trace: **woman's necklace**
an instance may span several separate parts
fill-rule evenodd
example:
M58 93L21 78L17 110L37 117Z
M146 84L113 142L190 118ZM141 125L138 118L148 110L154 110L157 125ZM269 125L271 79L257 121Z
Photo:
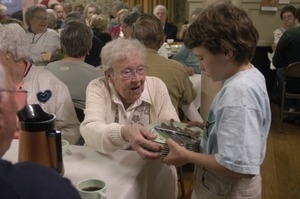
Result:
M33 38L32 39L31 44L34 44L38 42L41 37L45 34L45 32L43 33L35 40L35 38L37 34L34 34Z

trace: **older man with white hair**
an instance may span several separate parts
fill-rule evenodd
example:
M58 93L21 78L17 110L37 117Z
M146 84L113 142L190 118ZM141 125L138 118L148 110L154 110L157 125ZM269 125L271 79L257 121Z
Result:
M177 26L174 25L168 22L167 21L168 11L166 7L162 5L158 5L154 8L153 13L161 22L163 26L165 38L165 42L168 39L173 39L175 42L177 39L177 37L176 37L178 30Z

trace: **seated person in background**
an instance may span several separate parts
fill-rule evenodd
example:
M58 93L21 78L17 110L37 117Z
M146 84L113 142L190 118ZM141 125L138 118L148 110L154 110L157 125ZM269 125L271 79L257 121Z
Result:
M124 36L121 26L121 20L123 17L124 16L129 13L130 13L132 12L128 9L122 9L117 13L117 17L111 20L113 21L117 21L119 26L120 26L120 31L121 29L119 36L119 37L123 37Z
M270 69L274 70L278 67L275 67L272 60L277 46L280 39L285 31L293 28L299 26L298 21L297 23L296 9L295 7L291 5L286 5L288 6L283 7L280 14L280 18L282 22L282 26L273 32L274 36L274 43L272 44L272 48L273 52L272 53L268 53L268 57L270 61ZM279 102L281 101L283 78L283 74L282 69L277 69L276 72L276 85L274 89L270 94L270 100L275 102Z
M25 15L25 21L28 26L27 37L30 43L29 50L29 56L33 61L35 65L47 65L42 59L41 52L47 52L53 54L55 54L60 47L59 36L57 32L51 29L47 28L48 21L47 20L47 16L46 7L42 5L33 5L26 10Z
M84 62L95 67L99 67L101 64L100 54L102 49L104 45L104 42L95 35L93 33L92 44L89 51L85 56ZM91 16L90 14L88 19L84 18L81 14L75 11L70 13L66 16L65 23L69 22L67 21L75 20L80 21L89 25L90 18L91 18L93 14ZM89 7L94 9L93 4L88 4L92 7ZM61 33L61 29L59 32Z
M86 19L87 19L94 14L97 14L98 15L102 13L101 7L94 2L90 2L92 3L87 4L84 9L83 14L85 18Z
M47 14L47 28L52 29L56 28L55 27L57 18L56 15L55 11L51 9L48 9L46 10Z
M54 170L36 163L26 162L13 164L10 162L3 159L2 158L10 146L15 132L17 128L17 111L21 110L26 103L26 93L20 90L16 92L16 86L12 81L11 77L19 74L7 74L1 63L0 65L0 116L1 114L0 121L0 164L0 191L2 199L32 198L75 199L81 199L76 189L74 188L69 180L58 175Z
M167 39L173 39L175 42L177 39L177 33L178 29L177 26L174 25L168 22L167 21L168 11L166 7L162 5L158 5L154 8L153 13L159 20L160 20L163 27L165 37L165 41L167 41Z
M90 82L87 89L87 96L85 113L85 117L80 127L80 131L87 145L102 153L108 154L120 149L126 149L133 148L139 155L142 159L156 159L160 158L160 151L163 146L148 140L156 138L154 134L146 129L145 126L158 121L169 121L172 119L179 121L175 108L172 104L165 85L159 78L146 76L146 67L144 62L145 52L144 46L138 40L119 38L105 45L101 53L103 68L105 75Z
M39 68L34 65L32 65L27 75L24 79L24 84L23 88L28 91L27 104L39 104L43 110L49 113L56 115L56 120L55 124L57 129L61 131L62 138L66 140L71 144L77 144L81 135L79 131L79 122L75 112L74 106L71 97L68 87L60 80L54 75L50 72L42 68Z
M132 7L132 12L139 13L140 14L144 14L144 9L142 5L140 4L138 4Z
M117 2L113 3L110 13L112 15L113 19L117 19L119 11L123 10L121 9L125 9L129 11L133 10L132 9L131 6L126 3L125 3L121 1L115 1Z
M179 39L177 40L183 41L184 39L185 34L190 24L186 23L185 22L182 26L180 31L177 37ZM196 20L197 16L200 14L201 10L202 9L197 8L193 10L190 16L190 23L191 23Z
M191 76L195 74L200 74L200 64L199 60L194 54L191 49L189 49L184 45L182 45L181 49L175 54L173 55L172 59L178 61L185 66L185 68L189 76ZM196 20L198 16L201 12L201 9L196 9L192 11L190 18L190 23L192 23ZM183 40L184 38L185 32L187 31L188 27L191 24L187 24L183 25L178 37L179 40Z
M56 129L62 131L62 137L71 143L76 144L80 137L79 128L79 122L76 116L74 108L68 88L50 72L40 68L40 69L30 63L31 62L26 61L28 54L29 43L27 42L26 31L18 24L13 22L9 24L0 25L1 36L0 55L0 60L9 70L15 71L14 67L18 67L22 69L22 74L25 70L24 77L24 83L23 88L28 91L27 103L32 104L40 104L44 111L56 115Z
M53 10L55 11L57 19L56 18L56 23L54 29L56 29L56 30L64 27L65 24L64 19L65 15L63 5L61 4L57 4L55 5Z
M70 92L71 96L74 106L81 109L85 109L86 92L86 88L89 82L94 79L103 75L101 68L96 68L84 62L85 57L91 47L92 43L93 34L91 29L84 23L80 21L73 20L66 22L65 28L61 32L61 37L60 35L62 49L66 56L61 60L50 63L44 68L50 71L59 79L66 84Z
M191 103L196 97L196 93L190 80L183 66L178 62L161 56L157 53L159 48L163 44L164 40L164 34L163 29L160 22L158 18L153 15L148 15L144 14L137 19L133 26L133 32L132 37L137 39L145 45L146 49L146 55L145 64L148 68L147 75L157 77L161 79L166 85L173 104L176 109L180 108L182 104L183 105L187 105Z
M274 37L274 42L272 46L273 51L277 50L276 49L277 43L278 45L279 40L285 31L295 27L299 26L299 24L297 20L296 12L296 8L295 7L291 5L286 5L288 6L283 7L280 14L280 18L282 22L282 26L274 31L273 33Z
M121 29L119 23L115 20L111 20L109 23L108 28L108 32L112 39L113 40L119 38L120 32L121 34Z
M88 23L89 26L93 31L94 36L96 37L103 42L104 45L110 41L112 40L110 35L107 33L107 29L109 21L109 20L108 16L101 14L99 15L93 15L89 18Z
M73 12L77 12L83 16L84 18L84 5L83 4L79 2L80 3L75 3L73 10Z
M184 45L182 45L182 46L178 52L172 56L172 60L173 59L181 63L185 68L185 69L189 76L191 76L195 74L201 74L200 68L200 64L199 60L194 54L191 49L189 49Z
M277 45L274 56L273 57L273 65L277 68L277 72L276 77L278 82L279 96L281 96L283 87L283 82L285 73L284 69L290 64L294 62L300 61L300 26L298 26L298 27L290 29L284 32ZM286 101L285 108L290 111L292 112L296 110L297 105L297 101L293 99L287 99ZM300 81L299 79L295 79L295 81L292 90L300 92ZM300 10L298 7L298 12L297 18L298 16L298 21L300 21Z
M132 28L133 24L138 18L138 17L142 14L129 12L127 13L123 16L121 17L120 22L121 29L123 33L123 37L127 39L130 38L131 38L132 34Z
M67 15L73 11L73 7L71 2L65 1L66 2L62 3L64 11L64 14Z
M8 13L7 9L8 10L6 6L1 4L0 5L0 22L3 20L8 18L9 17Z

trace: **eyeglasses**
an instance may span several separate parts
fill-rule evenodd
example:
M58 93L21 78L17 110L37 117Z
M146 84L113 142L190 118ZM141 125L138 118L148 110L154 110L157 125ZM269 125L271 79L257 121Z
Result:
M20 90L14 91L12 90L0 89L0 92L6 92L13 93L14 95L14 96L17 106L18 111L22 110L27 102L27 94L28 92L24 90Z
M122 77L125 80L131 79L133 77L134 73L140 76L146 75L145 74L145 70L146 72L147 67L143 65L138 66L136 69L125 69L120 72L118 72Z
M288 20L294 18L294 16L292 15L285 15L287 16L283 16L282 19L283 20Z
M25 65L25 69L23 73L23 77L26 77L30 69L31 69L32 63L26 59L23 61Z

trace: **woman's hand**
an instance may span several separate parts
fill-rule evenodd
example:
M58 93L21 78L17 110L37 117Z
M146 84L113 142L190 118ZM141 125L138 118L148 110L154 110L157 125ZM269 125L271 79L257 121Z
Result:
M187 73L189 76L193 76L195 73L193 68L191 67L187 67L189 66L185 67L185 69Z
M206 127L208 124L207 122L202 122L204 123L197 121L191 121L187 123L186 127L190 127L195 126L202 128Z
M183 24L181 27L180 31L178 35L178 39L181 40L183 40L184 35L188 28L188 25L187 24Z
M166 142L168 145L170 149L170 150L167 156L163 159L163 163L165 163L169 165L173 165L177 167L180 166L184 165L188 163L189 163L188 158L188 150L181 146L177 143L171 139L169 137Z
M138 124L133 124L131 125L127 125L122 127L121 132L123 138L130 143L133 148L139 155L142 159L156 159L160 158L161 154L160 150L164 147L161 145L150 140L156 139L156 135L155 135L144 127Z

